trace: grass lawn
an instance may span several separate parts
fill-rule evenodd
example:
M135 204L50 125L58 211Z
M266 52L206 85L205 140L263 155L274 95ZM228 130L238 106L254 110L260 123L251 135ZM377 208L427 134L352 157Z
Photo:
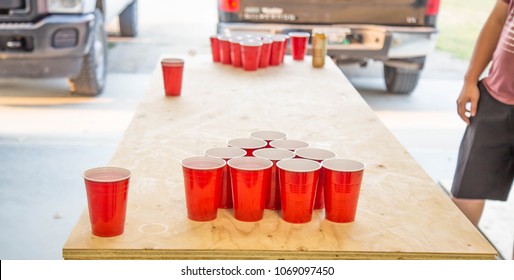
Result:
M463 59L469 59L472 53L475 41L482 26L497 0L441 0L440 11L438 17L438 27L440 31L437 44L437 49L448 52L457 57Z

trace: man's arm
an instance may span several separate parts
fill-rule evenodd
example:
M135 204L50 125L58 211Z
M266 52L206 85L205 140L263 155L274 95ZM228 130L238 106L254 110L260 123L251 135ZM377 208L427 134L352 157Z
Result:
M508 4L501 0L497 0L496 4L484 25L477 40L470 62L468 69L464 78L464 85L458 98L457 103L457 110L460 117L469 125L470 123L466 108L466 103L472 103L469 109L470 115L474 117L476 115L477 105L479 98L479 92L477 86L478 79L491 60L501 35L503 27L508 15Z

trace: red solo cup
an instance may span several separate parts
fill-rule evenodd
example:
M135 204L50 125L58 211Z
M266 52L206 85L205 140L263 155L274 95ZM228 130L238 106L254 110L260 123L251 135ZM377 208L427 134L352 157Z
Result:
M233 190L234 210L234 215L237 220L248 222L253 222L261 220L263 216L266 194L269 183L271 170L273 163L266 159L251 157L232 158L228 162Z
M333 152L328 150L316 148L300 148L295 151L295 155L300 158L308 159L316 161L321 163L323 160L328 159L335 158L336 154ZM323 209L325 205L324 204L324 187L325 183L324 168L322 167L316 189L315 201L314 206L314 210Z
M208 221L216 219L219 200L219 193L221 188L223 168L227 163L222 159L205 156L198 156L184 159L181 162L183 171L187 210L189 219L196 221Z
M271 53L271 48L273 41L265 38L265 39L262 40L263 45L262 46L261 53L260 57L259 68L264 68L268 67L270 61Z
M251 138L259 139L263 140L267 142L267 144L266 148L267 148L271 147L269 142L276 140L286 139L287 135L288 134L278 131L256 131L249 134Z
M220 35L218 36L220 51L220 60L222 64L231 64L231 55L230 40L230 36Z
M242 61L243 69L247 71L253 71L257 70L260 60L261 49L263 44L262 42L255 40L248 40L240 42L241 48Z
M294 152L297 149L302 148L309 147L309 143L305 142L306 141L287 139L282 139L280 140L275 140L270 142L269 145L274 148L285 149L289 150Z
M272 210L277 210L281 209L280 191L280 187L277 169L276 163L281 160L294 158L294 153L284 149L267 148L254 151L253 154L255 157L267 159L272 161L273 165L271 169L271 173L270 178L269 187L266 192L265 208Z
M271 48L270 61L269 65L274 66L275 66L279 65L281 61L281 57L283 54L283 46L285 42L285 37L281 35L276 35L272 37L273 42Z
M312 218L313 206L316 186L319 176L321 164L315 161L304 159L295 159L280 160L277 164L279 176L282 210L282 217L286 222L295 223L308 223Z
M230 42L230 52L231 62L234 67L238 67L238 68L242 67L241 48L240 44L241 38L239 37L237 38L233 38L229 40Z
M306 53L307 49L308 40L310 36L310 34L306 32L291 32L289 34L291 41L291 49L292 55L294 60L303 60Z
M251 138L234 138L236 139L231 139L227 141L227 145L230 147L234 147L242 149L246 151L246 155L248 156L252 156L253 155L253 151L264 148L267 146L267 142L263 140L259 139Z
M284 35L285 39L283 46L283 49L281 57L281 63L285 62L284 61L284 58L287 51L288 41L290 37L288 35Z
M219 44L218 35L213 35L215 36L210 36L210 40L212 57L213 62L220 62L220 48Z
M326 219L333 222L342 223L353 222L355 219L358 201L364 170L366 166L363 162L344 159L327 159L322 162L322 165L325 171L325 206Z
M183 75L184 61L183 59L173 58L165 58L161 60L161 62L165 92L165 96L180 96L181 92Z
M220 191L218 208L228 209L233 207L232 190L230 178L228 165L223 166L222 185ZM242 157L246 155L246 151L245 150L233 147L218 147L214 148L206 149L204 152L205 155L222 159L226 161L235 158Z
M104 237L110 237L120 235L124 232L124 228L126 216L126 210L129 182L131 174L129 170L118 167L100 167L87 170L82 174L85 182L92 233L97 236Z

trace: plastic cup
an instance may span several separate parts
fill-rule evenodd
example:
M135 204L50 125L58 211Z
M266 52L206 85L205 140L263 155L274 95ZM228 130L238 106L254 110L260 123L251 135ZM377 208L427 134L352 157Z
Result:
M271 48L270 60L269 65L274 66L278 66L281 62L281 57L283 54L283 50L285 41L285 37L281 35L276 35L272 37L273 42Z
M284 58L287 51L288 41L290 37L288 35L284 35L285 39L283 46L283 49L281 57L281 63L285 62L284 61Z
M291 41L291 48L293 59L294 60L304 60L304 59L307 49L308 40L310 36L310 33L304 32L291 32L289 34Z
M321 164L315 161L304 159L295 159L280 160L277 164L279 176L282 210L282 217L284 221L292 223L308 223L312 218L313 206L316 186L319 176Z
M259 139L263 140L267 142L267 148L271 147L269 142L276 140L286 139L287 135L286 133L278 131L266 131L262 130L264 131L257 131L250 133L250 137L252 138Z
M242 66L241 48L240 44L241 38L239 37L237 38L233 38L229 40L230 42L230 52L231 62L234 67L241 68Z
M324 160L334 158L337 156L334 152L324 149L306 147L308 148L300 148L295 151L295 155L300 158L308 159L316 161L321 163ZM325 183L324 168L322 167L316 189L315 201L314 206L314 210L323 209L325 205L324 204L324 187Z
M326 219L338 223L344 223L353 222L355 219L360 190L364 171L366 166L363 162L345 159L327 159L322 162L322 165L325 171L325 207Z
M265 205L266 191L269 185L271 170L273 163L266 159L251 157L232 158L228 162L233 190L234 210L234 217L238 220L248 222L254 222L262 219Z
M222 182L220 191L218 208L228 209L233 207L232 189L229 171L228 165L225 165L223 168ZM207 149L204 152L205 155L222 159L226 161L235 158L242 157L246 155L246 151L245 150L233 147L217 147L213 148Z
M231 64L231 55L230 40L230 36L220 35L218 36L220 51L220 60L222 64L226 64L227 65Z
M289 139L283 139L279 140L275 140L270 142L269 145L274 148L286 149L294 152L297 149L302 148L309 147L309 143L305 142L305 141Z
M259 65L260 59L261 50L263 43L259 41L255 40L248 40L240 42L241 48L241 52L243 69L247 71L253 71L257 70Z
M236 139L231 139L227 141L227 145L230 147L234 147L242 149L246 151L246 155L248 156L252 156L253 155L253 151L264 148L267 146L267 142L263 140L259 139L251 138L234 138Z
M118 167L99 167L87 170L83 173L88 203L89 213L92 231L94 235L102 237L110 237L120 235L124 232L124 228L126 216L126 210L129 182L131 174L129 170Z
M221 187L223 171L226 162L222 159L206 156L199 156L183 159L181 163L183 171L188 218L195 221L208 221L216 219L219 200L219 194Z
M262 44L260 59L259 64L259 68L265 68L269 66L270 59L271 55L271 48L273 41L269 39L264 38L262 41L263 45Z
M165 92L165 96L180 96L181 92L183 75L184 61L183 59L173 58L165 58L161 60L161 62Z
M219 44L218 35L213 35L215 36L210 36L210 41L212 57L213 62L220 62L220 49Z
M281 160L294 158L294 153L284 149L267 148L254 151L253 154L255 157L262 158L270 160L273 164L271 169L270 180L269 186L266 192L265 208L271 210L277 210L281 209L280 191L280 187L278 173L276 163Z

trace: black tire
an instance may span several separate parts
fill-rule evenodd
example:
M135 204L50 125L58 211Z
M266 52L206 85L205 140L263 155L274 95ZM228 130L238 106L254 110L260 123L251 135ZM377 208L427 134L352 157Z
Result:
M414 90L418 83L420 76L420 70L406 69L402 68L398 68L384 65L384 76L386 87L389 92L402 94L406 94L410 93Z
M71 93L77 95L95 96L101 93L105 84L107 68L107 47L108 49L106 33L104 29L104 22L102 13L97 9L95 12L95 23L92 46L90 48L89 53L84 56L82 66L79 75L76 77L69 78L70 89Z
M120 34L121 36L128 37L133 37L137 36L137 0L134 0L132 3L127 6L119 16Z

